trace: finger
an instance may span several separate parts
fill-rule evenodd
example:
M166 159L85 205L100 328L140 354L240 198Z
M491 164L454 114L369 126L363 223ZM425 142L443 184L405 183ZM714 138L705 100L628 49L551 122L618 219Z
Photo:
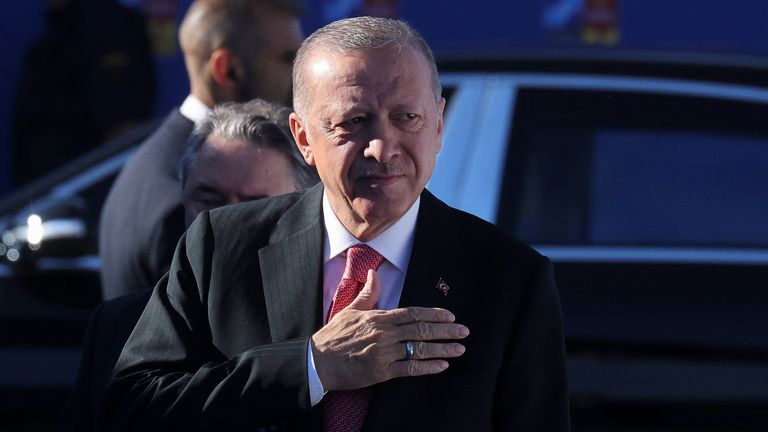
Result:
M375 270L369 268L367 275L367 279L365 284L357 296L347 307L348 309L363 310L369 310L373 309L377 302L380 294L380 284Z
M456 343L440 343L418 342L413 342L414 346L412 359L420 360L442 358L453 358L461 356L465 352L465 348L462 344ZM403 344L403 352L405 352L405 344Z
M405 361L398 361L391 363L389 368L392 378L398 377L427 375L440 373L449 367L448 361L441 360L425 360L419 361L415 360Z
M398 327L398 336L403 341L424 341L450 339L463 339L469 335L469 329L464 325L453 323L439 323L417 322L415 323L405 324Z
M451 323L455 321L455 317L450 311L440 308L408 307L387 311L386 315L390 318L393 324L407 324L421 321L425 322L442 323Z

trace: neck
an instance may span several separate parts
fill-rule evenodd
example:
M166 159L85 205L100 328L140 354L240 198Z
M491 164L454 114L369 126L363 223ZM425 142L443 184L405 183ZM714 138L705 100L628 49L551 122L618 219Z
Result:
M193 88L190 93L204 104L210 109L215 105L213 98L210 93L206 92L197 91Z
M191 74L189 75L190 82L190 94L198 99L210 109L215 105L216 98L209 83L207 83L202 79Z
M365 242L372 240L392 225L396 221L389 221L386 223L374 224L367 222L355 222L351 223L346 220L346 218L338 217L343 226L355 237L359 240Z

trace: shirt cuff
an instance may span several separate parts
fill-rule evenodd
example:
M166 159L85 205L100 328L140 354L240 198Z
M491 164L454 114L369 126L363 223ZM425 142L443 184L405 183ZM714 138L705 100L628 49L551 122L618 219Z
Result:
M316 406L322 399L326 393L320 380L315 367L311 343L311 338L307 345L307 371L311 406Z

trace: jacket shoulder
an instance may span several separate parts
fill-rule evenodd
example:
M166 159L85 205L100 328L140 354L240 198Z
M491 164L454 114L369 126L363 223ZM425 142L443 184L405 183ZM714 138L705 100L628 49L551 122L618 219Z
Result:
M210 210L210 224L214 233L230 232L244 234L248 236L269 237L282 218L291 213L291 210L298 206L307 195L309 191L301 191L292 193L233 205L225 206Z
M152 162L146 158L154 158L164 154L168 158L162 157L154 161L154 163L167 164L173 168L173 173L175 176L175 169L182 154L188 138L194 127L194 122L185 117L175 108L152 133L141 143L134 159L144 159L144 162Z
M468 250L477 255L484 255L489 254L506 256L529 263L537 262L545 258L530 246L494 224L462 210L454 208L432 196L429 205L432 211L441 214L444 219L448 221L442 224L451 228L445 235L455 236L461 250Z

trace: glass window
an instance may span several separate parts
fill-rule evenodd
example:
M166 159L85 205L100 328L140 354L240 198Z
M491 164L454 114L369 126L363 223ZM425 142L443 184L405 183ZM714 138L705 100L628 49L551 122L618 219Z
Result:
M768 107L758 104L671 95L630 93L528 89L520 91L517 100L498 218L499 225L526 241L537 244L768 247L768 200L762 197L768 185Z

